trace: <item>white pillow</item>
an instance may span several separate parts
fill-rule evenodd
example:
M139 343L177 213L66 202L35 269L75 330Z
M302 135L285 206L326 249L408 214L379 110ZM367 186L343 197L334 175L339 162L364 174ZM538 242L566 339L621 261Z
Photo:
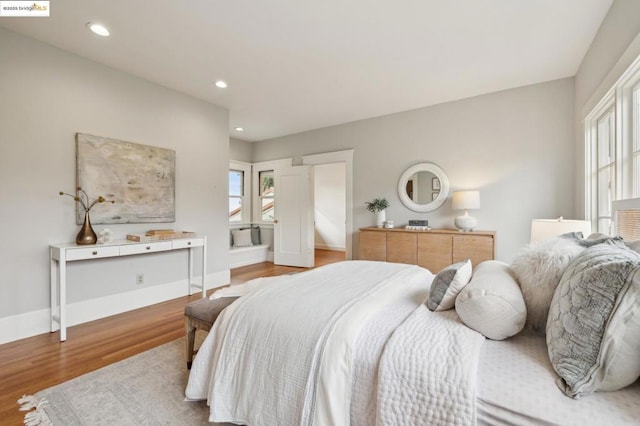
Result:
M244 247L253 246L251 235L251 229L232 229L233 243L233 247Z
M513 261L511 267L520 286L527 308L527 328L540 334L544 334L550 304L555 290L566 268L573 258L585 249L574 238L556 237L550 239L529 244L522 249Z
M597 391L615 391L633 383L640 375L640 255L620 243L612 242L597 245L587 249L568 266L554 295L549 312L546 340L551 364L561 378L558 382L559 387L569 396L576 398Z
M520 332L524 326L527 314L525 303L520 289L511 269L506 263L491 260L480 263L474 271L470 282L460 293L456 299L455 306L457 314L467 326L494 340L503 340Z
M454 308L456 298L458 294L468 283L472 275L472 267L471 262L468 258L466 261L459 262L446 267L439 272L434 279L431 286L429 297L426 302L426 306L432 311L442 311Z

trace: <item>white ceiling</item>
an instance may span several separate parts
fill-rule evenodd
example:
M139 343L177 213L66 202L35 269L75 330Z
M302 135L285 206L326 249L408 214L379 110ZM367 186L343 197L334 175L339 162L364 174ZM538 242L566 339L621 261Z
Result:
M0 18L0 25L93 60L224 107L230 110L230 136L252 142L319 128L574 75L613 0L322 0L318 1L292 0L53 0L48 18ZM84 25L89 21L103 22L111 31L111 38L102 38L89 33ZM230 87L223 90L214 87L215 79L226 79ZM246 129L242 134L232 130L238 125Z

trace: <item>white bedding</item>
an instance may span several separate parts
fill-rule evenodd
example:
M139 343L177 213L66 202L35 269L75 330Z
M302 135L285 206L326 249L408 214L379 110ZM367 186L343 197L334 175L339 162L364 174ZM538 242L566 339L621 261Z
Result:
M229 307L217 320L195 359L186 392L187 398L198 399L207 398L211 408L210 421L228 421L253 425L266 424L346 424L349 420L350 381L353 346L361 326L383 306L408 299L424 300L433 277L432 273L415 266L362 261L344 262L313 270L264 287L240 299ZM261 308L268 305L269 312L278 314L266 316ZM310 316L321 321L306 321Z
M640 421L640 381L617 392L597 392L577 400L565 396L555 384L557 377L550 363L544 337L518 335L504 341L495 341L487 340L482 346L478 372L477 407L478 423L489 425L613 425L638 425Z
M357 323L346 316L332 325L344 331L353 344L347 347L353 353L352 382L342 380L340 371L351 368L339 358L321 358L317 363L329 372L317 387L319 398L314 410L293 397L307 391L306 383L288 383L286 389L275 390L258 385L230 387L210 395L212 373L211 366L216 360L215 342L227 331L230 315L221 315L195 359L187 391L188 398L204 399L222 395L224 404L241 404L241 410L256 410L256 405L276 402L294 408L294 415L318 425L331 424L371 425L383 424L388 420L401 419L398 424L421 424L406 417L406 408L421 397L419 389L434 386L413 386L414 395L407 394L407 401L398 400L398 396L379 396L384 373L381 362L395 333L415 315L416 309L425 299L432 275L428 274L429 278L424 285L416 281L395 296L392 302L384 303L389 293L374 291L368 294L380 310L356 310L361 327L352 327ZM618 392L598 393L576 400L564 396L555 385L556 376L549 362L544 338L520 335L504 341L486 340L478 350L476 402L478 424L532 425L551 424L566 425L637 424L640 417L640 382ZM283 422L274 417L235 417L230 412L214 414L212 409L212 420L258 425L263 424L307 424L299 421ZM425 336L419 333L429 322L429 314L460 323L454 310L436 314L426 313L415 330L417 346L424 343ZM333 290L319 298L308 296L306 304L299 304L300 312L312 316L315 305L323 306L334 294ZM237 367L227 368L227 381L231 382L244 374L258 369L255 365L240 362ZM296 279L309 280L307 274L271 281L288 283L279 289L281 298L298 297L288 293ZM276 371L260 366L260 371L272 371L275 375L288 374L287 368L296 367L286 356ZM462 413L441 422L449 424L460 419L463 424L473 424L474 420ZM423 347L424 356L407 355L411 362L431 362L432 358ZM300 324L292 317L285 317L292 330L299 330ZM314 285L328 285L335 277L325 277ZM290 353L292 345L279 345L284 355ZM417 402L419 409L432 405L432 401ZM227 311L232 312L243 304L233 303ZM372 264L369 272L384 277ZM371 275L359 274L361 280L371 280ZM474 362L472 356L464 362L468 367ZM429 380L430 374L421 378L423 383ZM455 376L455 369L445 373ZM350 289L353 283L343 282ZM265 392L275 398L265 398ZM397 354L391 359L401 360Z
M386 344L380 362L378 371L377 413L376 424L381 426L392 425L457 425L464 426L476 424L476 384L478 360L481 346L484 340L482 335L462 324L455 311L433 312L421 305L396 329Z
M385 344L395 330L415 309L425 298L424 294L418 292L393 305L386 306L362 328L355 345L353 380L351 394L350 425L355 426L370 426L376 424L378 368Z

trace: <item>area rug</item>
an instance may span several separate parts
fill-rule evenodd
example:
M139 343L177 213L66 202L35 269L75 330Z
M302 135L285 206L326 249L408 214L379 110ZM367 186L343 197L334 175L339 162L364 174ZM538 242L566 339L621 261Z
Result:
M184 402L184 392L188 377L185 356L185 342L182 338L142 353L95 371L39 392L32 396L22 399L22 405L29 409L29 403L39 408L29 412L25 418L25 424L33 425L46 424L70 426L79 425L209 425L208 420L209 409L205 402Z

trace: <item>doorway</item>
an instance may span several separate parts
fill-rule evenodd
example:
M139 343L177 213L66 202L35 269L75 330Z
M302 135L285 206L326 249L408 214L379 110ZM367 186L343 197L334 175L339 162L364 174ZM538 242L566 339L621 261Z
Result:
M319 154L307 155L302 157L302 164L305 165L319 166L340 164L344 171L344 178L343 182L344 190L344 233L344 243L345 259L349 260L353 258L352 252L353 216L353 158L354 150L347 150L331 152Z
M326 250L346 253L346 233L345 229L346 219L346 189L345 180L346 168L345 163L318 164L314 166L314 237L316 250Z

